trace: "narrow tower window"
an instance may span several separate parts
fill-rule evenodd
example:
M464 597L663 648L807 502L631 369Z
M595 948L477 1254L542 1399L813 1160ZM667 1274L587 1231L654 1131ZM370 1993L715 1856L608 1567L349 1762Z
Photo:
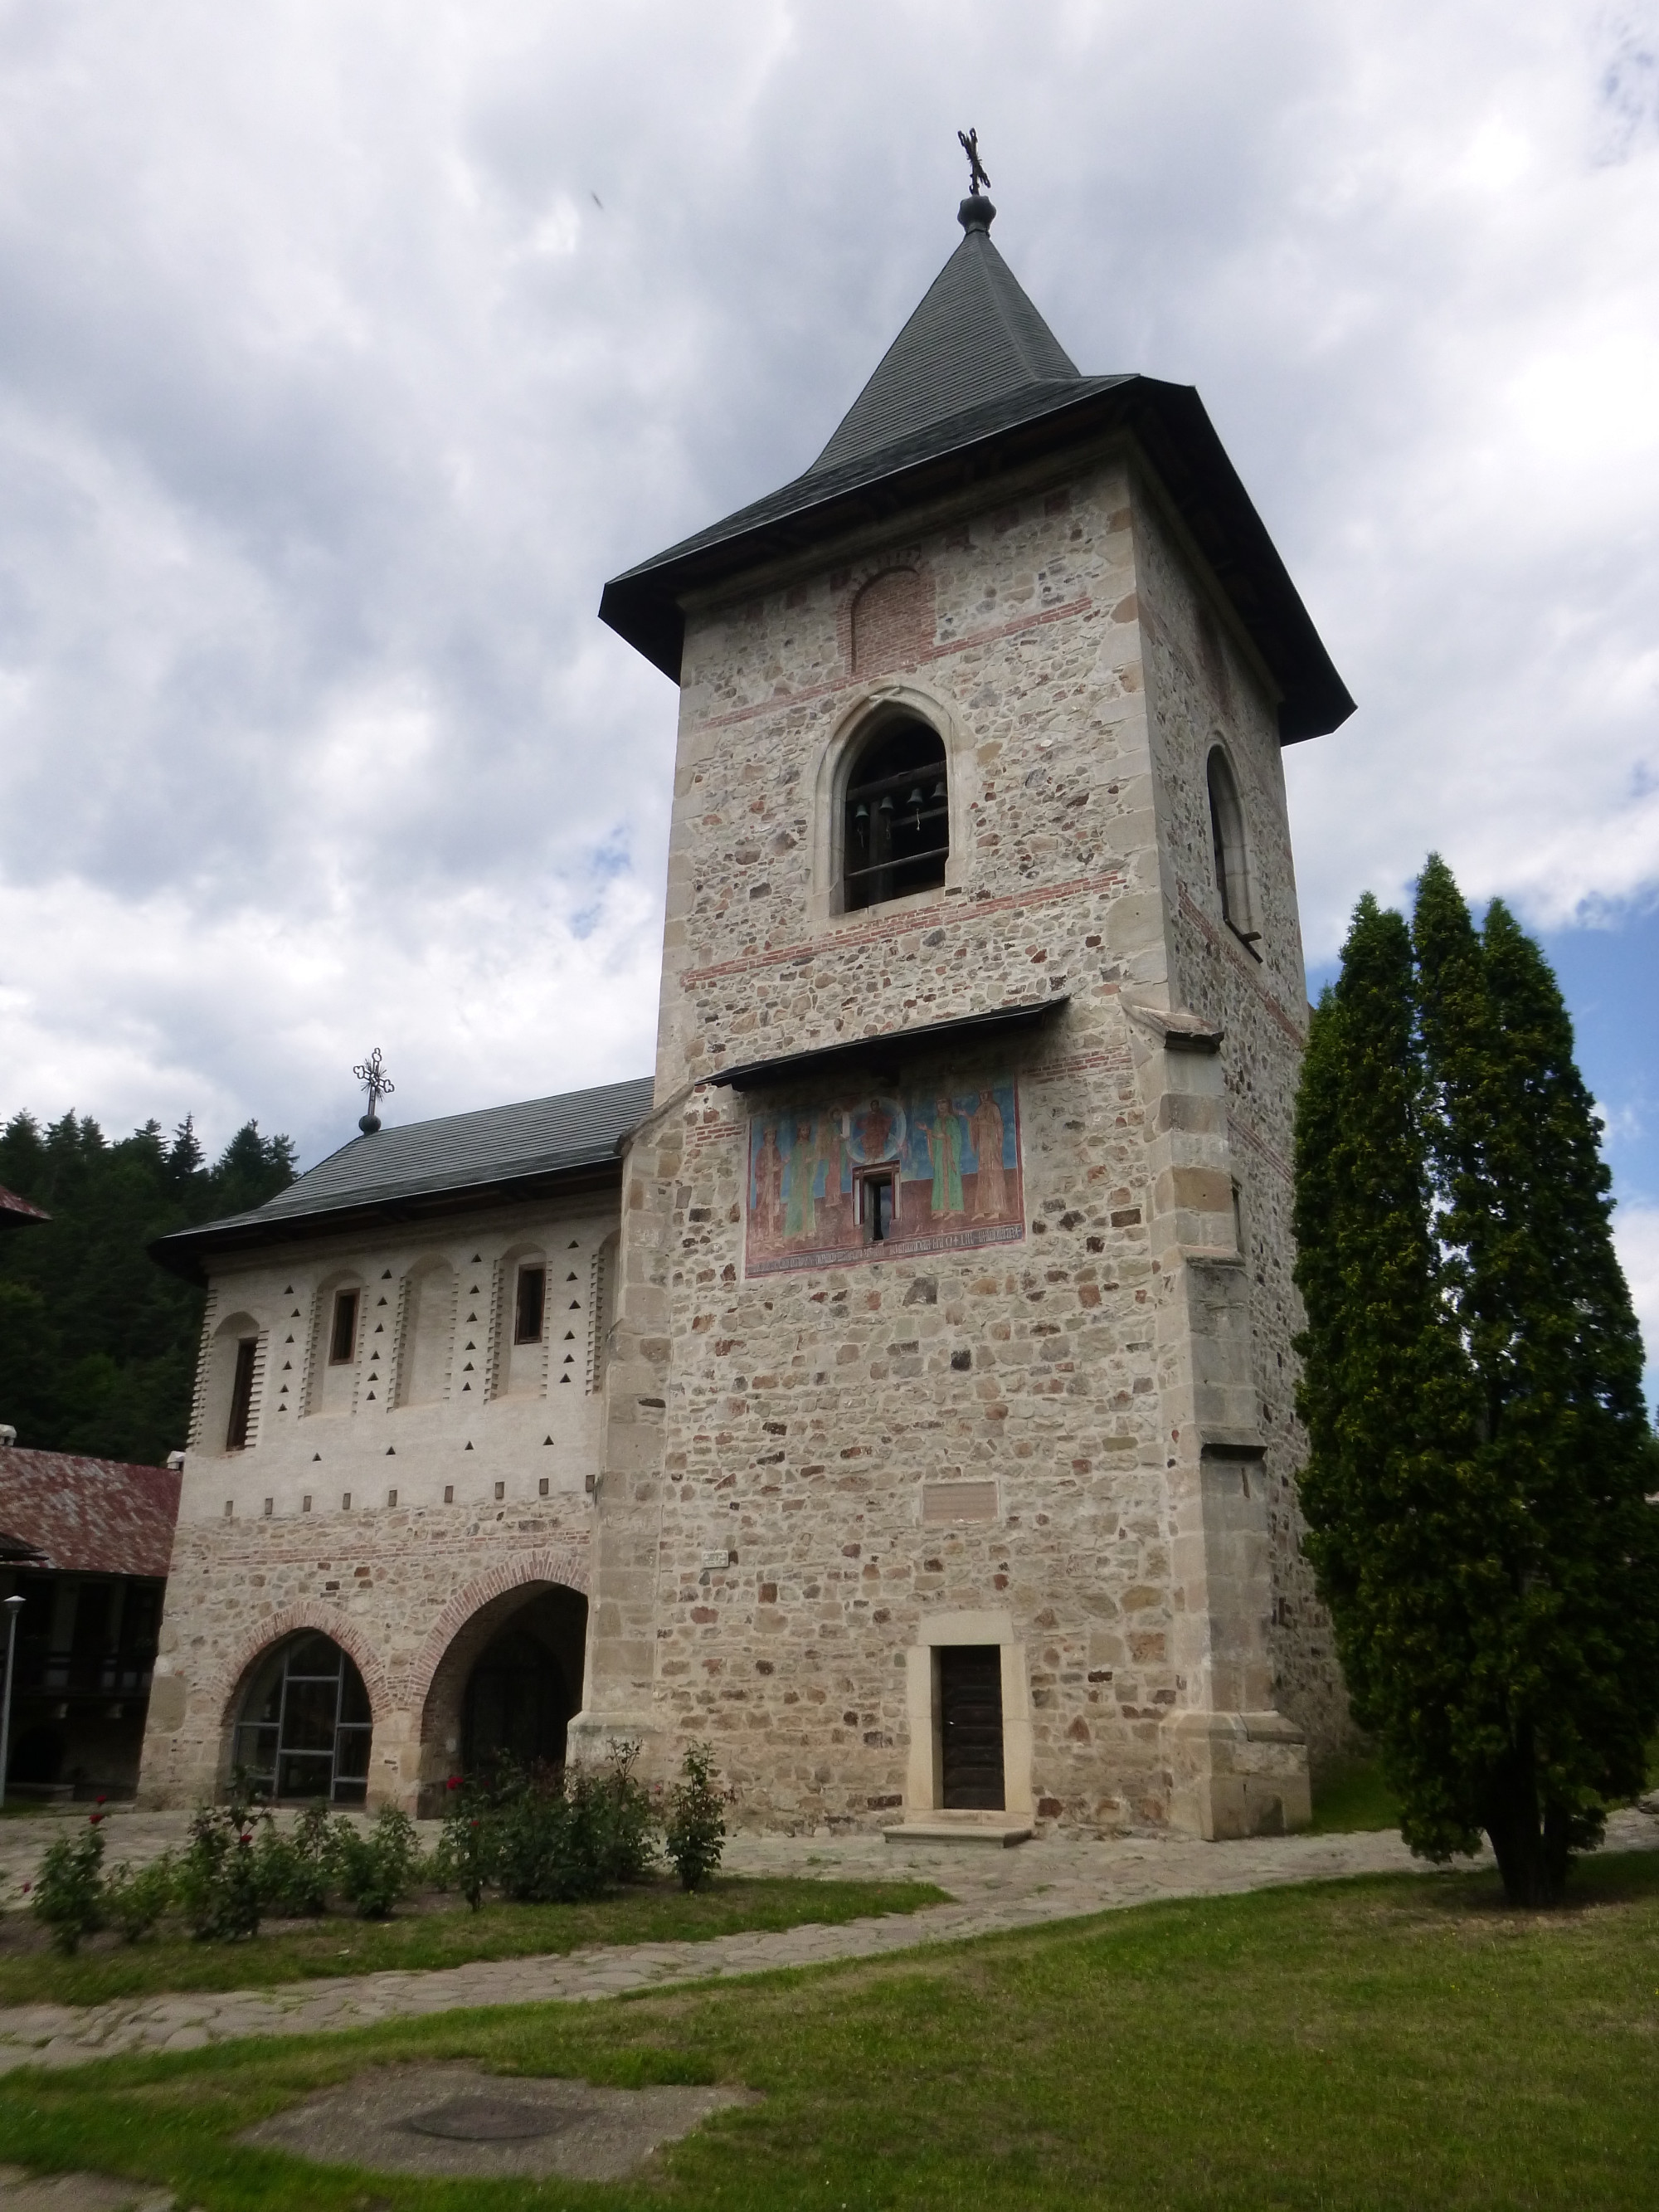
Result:
M913 720L886 726L867 743L853 763L844 806L842 904L853 911L943 885L950 844L947 775L945 749L937 732Z
M331 1364L349 1364L355 1358L359 1302L359 1293L355 1290L344 1290L337 1293L334 1303L330 1344L329 1360Z
M1243 816L1232 773L1224 752L1218 745L1210 754L1206 772L1213 872L1224 921L1253 954L1260 934L1253 921Z
M887 1166L869 1172L858 1178L858 1202L864 1243L869 1245L890 1241L896 1232L898 1184L898 1170Z
M514 1328L515 1344L539 1343L543 1337L545 1300L546 1271L544 1266L520 1267L517 1274Z
M245 1339L239 1341L225 1446L227 1451L239 1451L246 1448L248 1437L258 1339Z

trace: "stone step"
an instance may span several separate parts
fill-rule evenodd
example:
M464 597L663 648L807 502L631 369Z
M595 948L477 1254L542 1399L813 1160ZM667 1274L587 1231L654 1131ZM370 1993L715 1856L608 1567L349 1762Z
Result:
M1007 1849L1031 1839L1034 1831L1028 1821L992 1814L938 1813L919 1815L882 1831L888 1844L900 1844L927 1843L969 1844Z

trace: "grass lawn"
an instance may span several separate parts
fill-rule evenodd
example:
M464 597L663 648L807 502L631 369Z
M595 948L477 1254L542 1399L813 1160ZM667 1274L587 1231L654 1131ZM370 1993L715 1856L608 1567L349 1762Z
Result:
M672 1880L657 1882L590 1904L532 1905L488 1903L475 1915L456 1899L382 1922L365 1922L335 1913L311 1923L283 1923L252 1939L228 1944L195 1943L173 1922L137 1945L104 1936L68 1959L50 1951L27 1914L15 1911L0 1923L0 2006L51 2002L80 2004L172 1991L238 1990L343 1974L451 1966L471 1961L568 1952L586 1945L702 1940L748 1930L781 1929L807 1923L834 1924L871 1915L913 1912L950 1901L947 1893L928 1883L720 1876L702 1892L686 1896ZM7 1938L27 1949L8 1952Z
M1352 1761L1321 1774L1315 1782L1310 1833L1323 1834L1399 1829L1401 1815L1399 1802L1389 1788L1376 1761Z
M180 2203L219 2212L503 2212L513 2207L694 2208L698 2212L892 2208L892 2212L1036 2212L1036 2207L1399 2212L1630 2209L1659 2198L1659 1853L1605 1857L1576 1871L1574 1906L1548 1916L1510 1915L1492 1876L1467 1874L1373 1879L1151 1907L889 1959L602 2002L471 2013L303 2042L255 2044L0 2079L0 2138L8 2157L37 2167L96 2169L174 2189ZM624 2185L422 2181L310 2165L234 2142L240 2129L367 2064L469 2058L489 2069L632 2085L662 2080L745 2083L765 2101L720 2117L664 2154L652 2179Z

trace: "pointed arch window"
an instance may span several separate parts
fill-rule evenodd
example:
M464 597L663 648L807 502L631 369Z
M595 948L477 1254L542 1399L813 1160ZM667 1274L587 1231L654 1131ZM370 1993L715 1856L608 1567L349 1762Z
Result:
M948 772L945 746L937 732L916 718L884 724L865 741L852 761L843 805L842 910L854 911L944 885L950 847Z

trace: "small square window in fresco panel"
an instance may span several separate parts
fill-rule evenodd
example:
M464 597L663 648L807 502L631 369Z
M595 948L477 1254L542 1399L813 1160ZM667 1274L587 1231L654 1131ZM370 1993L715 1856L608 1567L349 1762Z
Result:
M745 1267L751 1276L1022 1242L1025 1235L1016 1086L1006 1077L963 1087L920 1086L912 1091L759 1113L750 1121ZM858 1187L862 1176L889 1162L896 1172L894 1217L879 1243L867 1243Z

